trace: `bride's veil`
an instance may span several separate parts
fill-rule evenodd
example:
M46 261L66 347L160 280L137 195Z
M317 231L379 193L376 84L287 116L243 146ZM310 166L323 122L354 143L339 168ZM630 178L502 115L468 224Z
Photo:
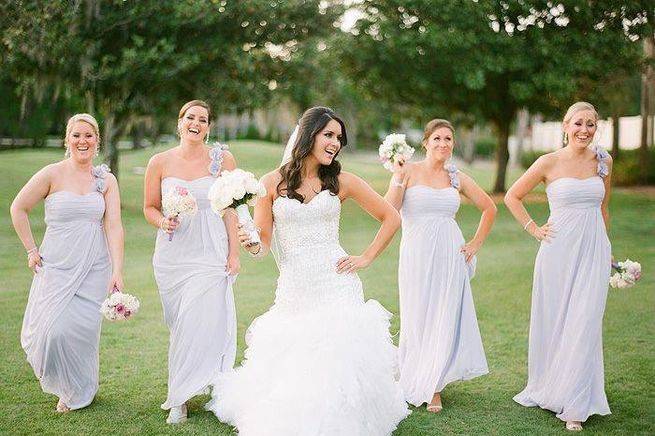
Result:
M281 167L290 161L292 156L293 149L297 139L299 129L299 125L296 125L285 147L281 161L279 167ZM279 268L279 249L277 241L275 235L275 223L273 223L273 230L272 241L271 245L270 250Z
M287 163L291 160L292 152L298 135L299 127L300 126L296 125L285 147L282 159L280 163L280 167Z

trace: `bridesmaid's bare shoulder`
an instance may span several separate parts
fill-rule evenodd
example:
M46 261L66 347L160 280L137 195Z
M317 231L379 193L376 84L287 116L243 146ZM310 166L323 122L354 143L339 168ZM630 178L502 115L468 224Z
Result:
M162 174L164 169L169 161L173 158L173 149L170 149L154 154L149 160L147 165L146 174Z
M45 184L50 185L55 180L62 175L63 171L63 161L49 164L39 170L33 175L31 179L40 184Z
M539 173L545 176L548 173L557 165L561 158L561 150L558 150L545 154L536 159L534 163L531 165L530 169Z

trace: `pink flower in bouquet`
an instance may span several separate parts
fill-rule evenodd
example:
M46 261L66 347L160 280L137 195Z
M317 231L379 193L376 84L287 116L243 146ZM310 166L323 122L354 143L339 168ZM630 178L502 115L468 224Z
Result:
M107 320L114 321L127 320L133 315L137 313L141 304L138 299L132 295L121 292L112 292L109 296L102 304L100 310Z

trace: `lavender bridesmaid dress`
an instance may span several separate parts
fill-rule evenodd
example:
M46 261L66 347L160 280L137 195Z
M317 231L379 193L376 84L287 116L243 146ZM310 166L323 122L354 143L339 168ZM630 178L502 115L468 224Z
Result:
M111 265L102 224L105 210L104 196L107 167L103 165L93 169L95 180L94 191L81 195L67 191L58 191L50 194L45 200L45 220L47 227L40 250L42 257L42 266L34 276L25 313L21 334L21 344L44 392L56 395L71 409L80 409L91 403L98 389L99 355L99 343L101 327L100 305L106 296L111 274Z
M400 316L401 324L399 347L400 381L406 401L416 406L430 402L435 392L439 392L448 384L457 380L465 380L489 373L475 313L470 283L475 267L475 258L468 264L460 250L466 242L454 218L460 206L459 183L456 167L452 164L447 167L451 181L451 187L436 189L423 185L411 186L406 190L401 208L402 224L402 236L399 264Z
M173 177L165 177L161 183L162 194L176 186L184 187L197 199L198 211L195 216L182 218L180 226L176 229L172 241L164 231L158 231L153 262L155 276L163 307L165 321L170 331L170 340L168 356L168 397L161 407L165 410L182 405L193 396L206 392L219 373L233 368L236 352L236 318L232 286L234 279L226 274L228 239L224 221L211 210L207 194L221 168L223 151L219 146L210 151L211 163L209 169L210 175L189 181Z
M608 415L610 411L605 394L602 343L602 324L611 270L611 249L600 207L605 194L603 179L608 175L607 152L597 148L596 155L598 160L597 175L586 179L563 177L552 181L546 189L550 210L549 221L556 232L551 242L542 242L535 261L529 341L528 380L526 388L513 398L516 402L529 407L536 406L553 411L563 421L584 421L592 414Z

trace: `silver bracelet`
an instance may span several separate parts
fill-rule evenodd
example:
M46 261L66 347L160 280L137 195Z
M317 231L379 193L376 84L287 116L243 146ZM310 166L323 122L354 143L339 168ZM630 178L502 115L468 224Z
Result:
M532 223L534 223L534 220L532 219L530 219L523 227L525 231L527 231L527 227Z
M405 184L403 182L399 182L395 179L397 178L392 178L392 186L397 187L405 188Z
M27 250L27 256L28 256L33 253L36 252L38 252L38 246L37 248L36 246L31 249Z
M163 227L163 224L166 219L166 218L167 217L163 216L160 221L159 224L159 228L163 231L165 231Z

